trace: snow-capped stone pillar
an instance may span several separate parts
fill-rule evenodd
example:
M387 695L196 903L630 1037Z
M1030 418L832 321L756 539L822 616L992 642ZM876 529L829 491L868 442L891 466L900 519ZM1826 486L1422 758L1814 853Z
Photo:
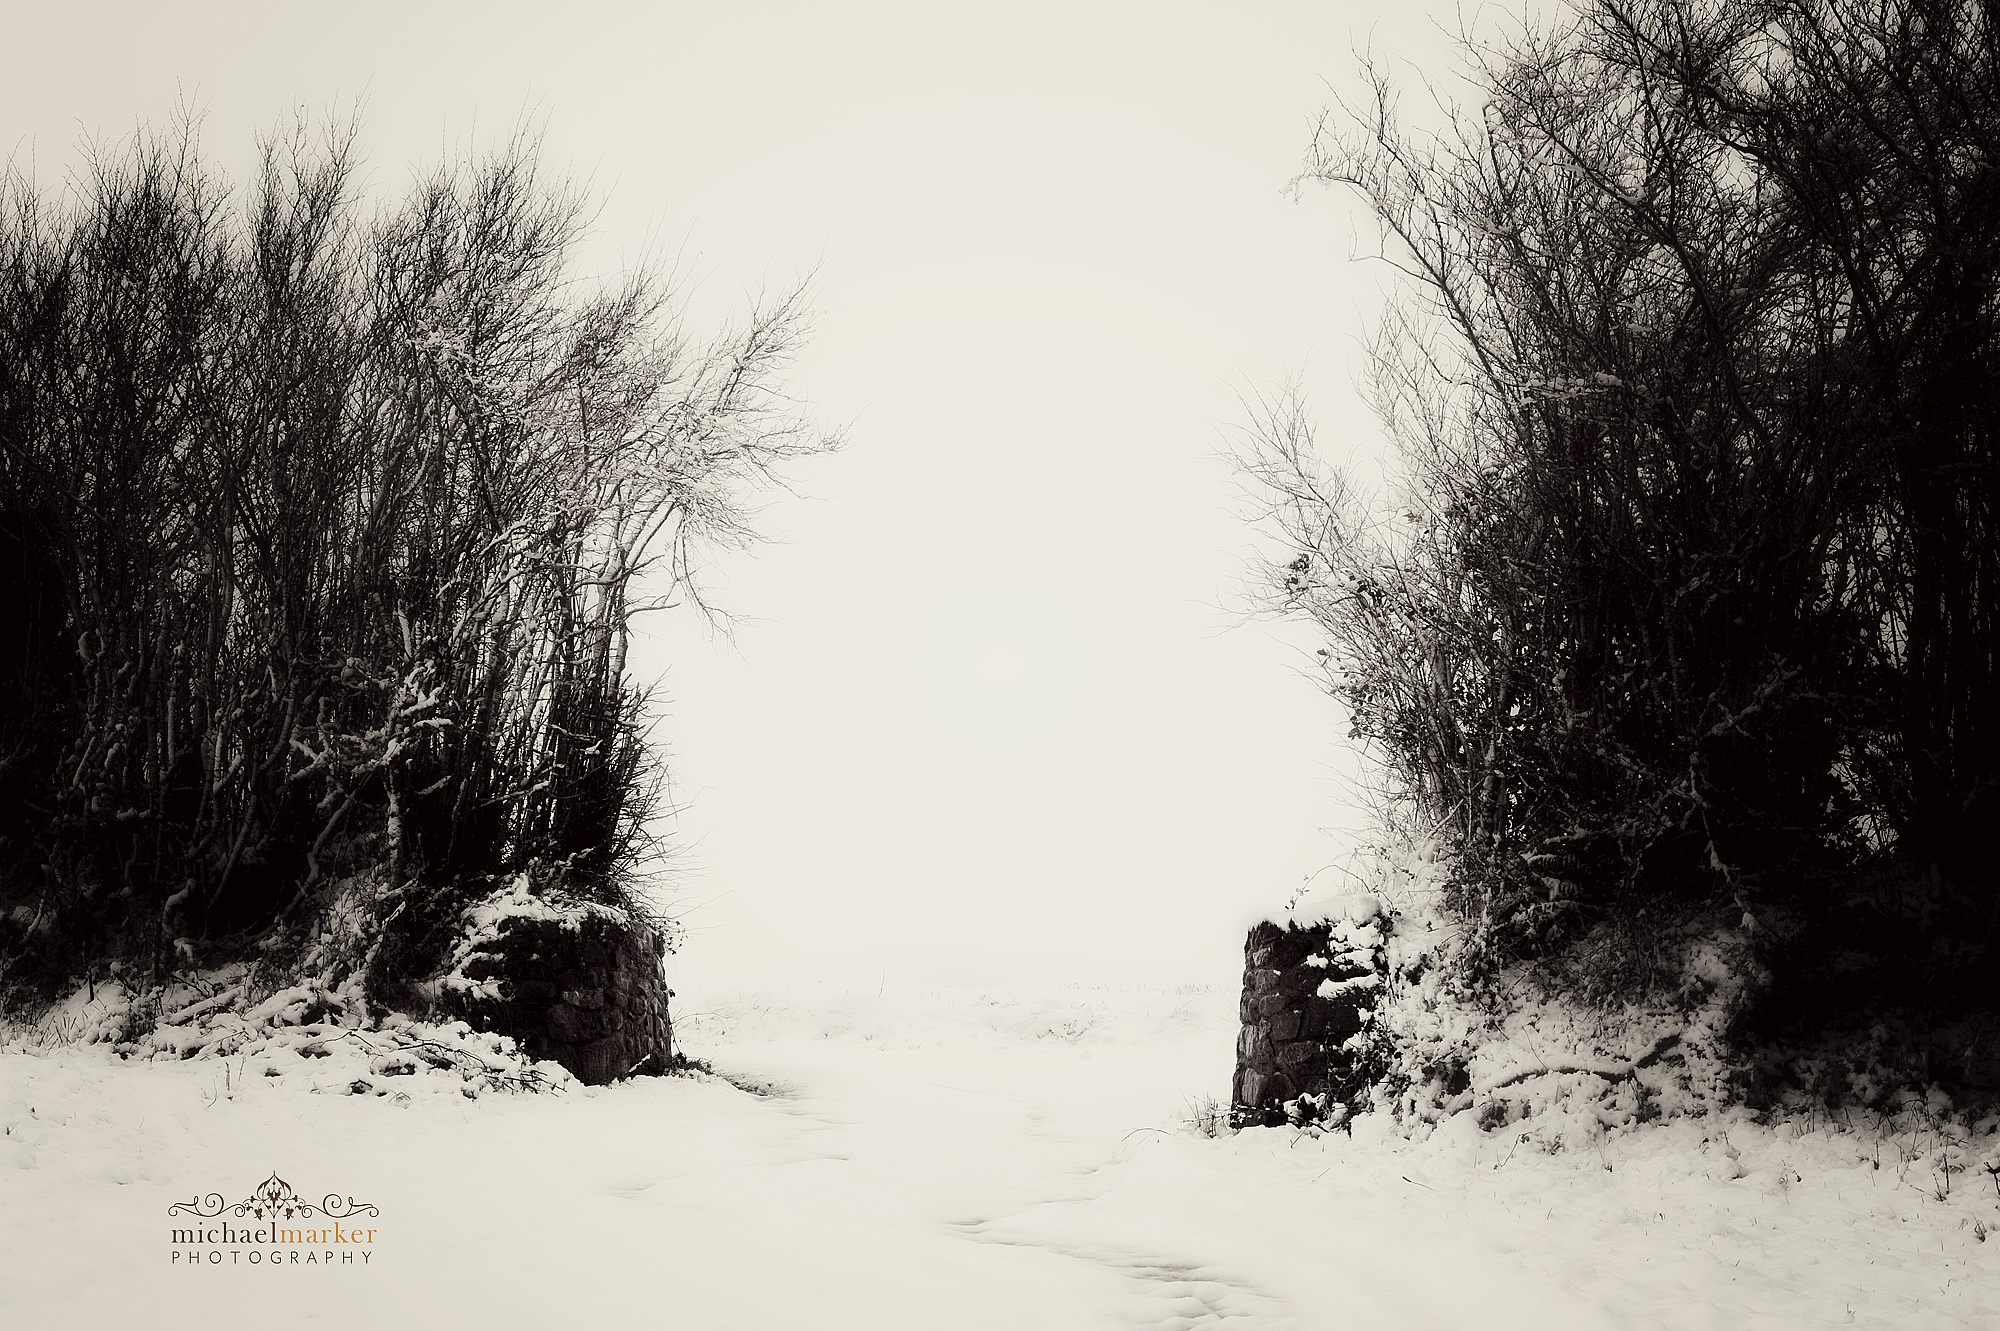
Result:
M1235 1126L1270 1125L1286 1121L1286 1104L1306 1095L1325 1096L1348 1062L1341 1045L1362 1028L1361 995L1339 983L1368 973L1341 950L1330 947L1332 926L1324 921L1302 927L1291 921L1282 926L1265 920L1251 928L1246 939L1236 1070L1232 1091L1231 1120ZM1322 989L1340 989L1335 997L1321 996Z
M672 1034L663 969L664 941L656 930L622 910L550 894L533 895L522 880L468 912L468 932L441 987L447 1007L476 1027L512 1036L530 1056L556 1060L586 1084L603 1084L634 1073L663 1072L670 1066Z

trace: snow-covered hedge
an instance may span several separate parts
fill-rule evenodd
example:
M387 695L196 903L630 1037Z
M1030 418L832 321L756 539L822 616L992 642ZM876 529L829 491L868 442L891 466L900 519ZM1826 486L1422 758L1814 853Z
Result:
M1340 1121L1351 1113L1377 1111L1409 1132L1422 1133L1455 1114L1471 1113L1486 1130L1514 1127L1551 1149L1648 1120L1703 1114L1741 1100L1748 1062L1732 1043L1736 1024L1763 980L1747 938L1728 929L1687 936L1680 945L1678 985L1645 1001L1593 1005L1531 964L1517 963L1494 972L1465 964L1466 925L1445 906L1450 866L1437 844L1403 841L1357 855L1338 886L1299 892L1284 911L1284 923L1299 930L1325 929L1328 969L1345 977L1323 981L1318 995L1360 1000L1361 1027L1332 1053L1331 1085L1348 1087L1344 1095L1287 1106L1295 1120Z
M314 980L262 993L251 965L238 963L211 971L179 973L165 986L136 993L118 980L84 987L34 1020L0 1030L0 1053L102 1043L126 1061L222 1060L231 1066L230 1080L285 1077L322 1093L376 1096L406 1103L412 1096L447 1094L472 1099L491 1092L561 1090L575 1081L559 1064L531 1059L507 1036L476 1031L465 1022L425 1022L394 1014L371 1021L357 983L333 990Z

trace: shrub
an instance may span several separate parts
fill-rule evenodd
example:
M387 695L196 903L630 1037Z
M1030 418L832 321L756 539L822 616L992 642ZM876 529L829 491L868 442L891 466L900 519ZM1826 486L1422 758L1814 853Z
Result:
M14 174L0 199L0 557L16 577L23 633L0 667L1 704L1 792L0 869L17 922L0 955L59 974L110 950L146 957L153 968L314 918L338 881L368 874L380 911L426 932L486 881L528 870L600 900L626 904L659 788L626 655L633 616L676 592L700 602L694 566L704 544L747 540L742 495L787 460L822 446L777 387L806 319L798 294L758 308L744 327L703 347L681 336L662 285L649 273L588 287L568 270L587 202L543 167L530 138L430 172L399 202L368 216L355 190L354 132L298 132L265 144L255 184L239 197L202 161L192 134L142 135L121 153L97 157L75 190L52 198Z
M1687 927L1750 927L1787 980L1772 993L1782 1011L1884 997L1990 1002L2000 890L1984 848L1986 810L2000 784L2000 473L1993 404L2000 401L2000 120L1991 14L1955 0L1582 1L1566 18L1471 51L1480 105L1435 140L1403 131L1388 82L1329 119L1307 174L1358 193L1408 282L1373 365L1379 404L1408 461L1408 496L1391 520L1375 520L1317 458L1303 409L1283 401L1260 414L1247 460L1286 543L1268 578L1271 604L1322 625L1330 683L1389 772L1393 798L1456 846L1451 905L1475 927L1471 960L1595 955L1642 987Z

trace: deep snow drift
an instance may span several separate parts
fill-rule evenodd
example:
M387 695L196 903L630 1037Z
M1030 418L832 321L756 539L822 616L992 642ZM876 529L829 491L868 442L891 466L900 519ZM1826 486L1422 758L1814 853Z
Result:
M48 1044L24 1032L0 1061L0 1325L67 1328L332 1323L427 1327L669 1324L699 1328L1158 1328L1994 1326L2000 1301L2000 1192L1976 1150L1944 1177L1922 1129L1867 1129L1830 1122L1762 1127L1740 1112L1566 1138L1554 1155L1515 1128L1484 1134L1466 1112L1414 1143L1364 1115L1351 1136L1269 1128L1209 1138L1185 1122L1228 1085L1234 1029L1234 990L862 991L820 987L785 995L681 996L682 1043L732 1079L672 1078L516 1095L441 1057L394 1073L353 1039L274 1038L236 1057L120 1061L105 1044ZM257 1245L201 1245L196 1265L170 1239L171 1208L213 1192L240 1201L275 1172L315 1205L328 1192L376 1210L366 1261L272 1266Z

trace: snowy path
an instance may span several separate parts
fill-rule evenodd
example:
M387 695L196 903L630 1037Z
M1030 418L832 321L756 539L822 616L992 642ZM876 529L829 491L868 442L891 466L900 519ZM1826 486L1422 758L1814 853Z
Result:
M1724 1159L1663 1130L1657 1151L1621 1157L1501 1157L1492 1138L1418 1148L1265 1131L1211 1141L1179 1129L1187 1096L1221 1089L1230 1068L1225 1000L1192 1012L1156 996L1142 1003L1094 998L1094 1028L1043 1002L875 1012L827 1025L824 1005L737 1016L707 1032L717 1067L766 1095L714 1081L662 1079L561 1096L385 1100L306 1092L297 1072L225 1082L222 1063L120 1064L99 1047L0 1059L0 1325L10 1329L342 1324L393 1327L669 1326L705 1331L864 1328L874 1331L1082 1331L1086 1328L1279 1331L1361 1328L1607 1328L1976 1327L2000 1324L2000 1244L1976 1244L1958 1218L1879 1171L1854 1172L1850 1142L1788 1146L1786 1184L1749 1147ZM240 1198L275 1169L311 1198L333 1190L379 1206L379 1235L368 1267L271 1269L233 1248L195 1270L170 1261L168 1205L211 1190Z
M1160 1134L1136 1132L1106 1102L1138 1096L1143 1059L1082 1059L1071 1049L975 1069L941 1056L796 1044L763 1048L724 1060L731 1074L771 1082L775 1092L755 1099L725 1085L647 1081L572 1100L395 1109L332 1096L284 1106L201 1101L199 1083L168 1069L91 1068L91 1091L138 1076L167 1111L68 1123L60 1135L79 1134L34 1206L6 1205L9 1232L7 1252L56 1249L0 1286L0 1318L10 1327L214 1326L236 1316L268 1316L278 1288L289 1320L436 1326L558 1326L576 1316L710 1328L1277 1328L1335 1327L1385 1315L1403 1277L1382 1269L1283 1273L1287 1291L1270 1287L1239 1232L1212 1249L1220 1222L1244 1223L1226 1189L1218 1213L1183 1188L1166 1198L1122 1194ZM197 1270L168 1267L166 1205L211 1188L241 1195L273 1169L293 1179L327 1179L382 1209L374 1270L275 1271L230 1262ZM1452 1326L1405 1310L1394 1324ZM139 1170L114 1164L126 1146L138 1147ZM1037 1094L1018 1094L1009 1081L1032 1079ZM171 1159L153 1143L178 1138Z
M1166 1160L1200 1139L1165 1132L1186 1093L1188 1064L1136 1050L1017 1049L974 1059L938 1051L883 1050L857 1058L851 1047L800 1042L737 1053L720 1066L782 1087L781 1108L806 1128L800 1144L839 1165L817 1177L827 1189L800 1200L814 1213L888 1219L902 1232L952 1232L960 1243L951 1259L969 1285L944 1289L910 1322L858 1319L855 1326L1244 1328L1459 1327L1470 1308L1460 1293L1436 1297L1410 1284L1411 1270L1429 1263L1415 1217L1367 1216L1371 1242L1344 1250L1300 1241L1300 1195L1268 1197L1263 1178L1253 1188L1213 1149ZM1457 1274L1485 1289L1478 1310L1482 1327L1547 1326L1551 1294L1512 1265L1461 1257ZM1578 1300L1564 1326L1602 1326ZM746 1204L762 1210L769 1192Z

